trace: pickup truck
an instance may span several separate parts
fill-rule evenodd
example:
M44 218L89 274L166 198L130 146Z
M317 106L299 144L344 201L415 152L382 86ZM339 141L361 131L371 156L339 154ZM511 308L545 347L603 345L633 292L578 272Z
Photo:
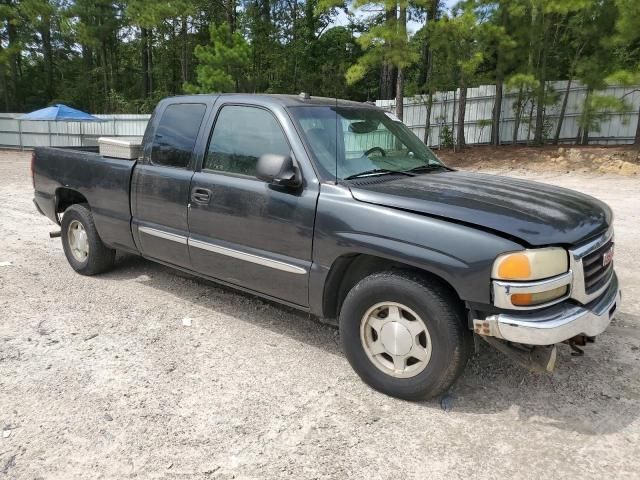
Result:
M359 376L374 389L405 399L429 398L446 392L460 374L480 338L534 370L551 370L555 364L556 344L566 342L577 350L607 328L622 298L613 265L613 213L604 203L581 193L523 180L448 169L398 118L369 104L307 96L213 94L167 98L158 103L144 134L140 158L127 160L74 149L37 148L31 158L36 208L59 226L65 255L74 271L84 275L100 274L113 266L116 251L128 252L296 308L338 325L345 356Z

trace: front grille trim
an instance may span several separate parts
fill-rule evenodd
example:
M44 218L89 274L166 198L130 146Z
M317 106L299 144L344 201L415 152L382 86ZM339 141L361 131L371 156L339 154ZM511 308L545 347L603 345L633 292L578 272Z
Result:
M570 267L574 273L574 279L572 293L571 297L583 304L587 304L600 296L608 287L613 277L614 271L613 262L606 266L602 266L602 256L614 245L613 238L613 230L611 227L606 233L587 243L569 251L570 255Z
M595 275L591 277L585 277L585 290L589 295L603 286L608 284L613 273L613 261L606 268Z
M613 261L607 265L603 265L603 257L614 245L611 238L606 243L583 257L582 261L583 265L585 292L591 294L607 283L610 279L613 269Z

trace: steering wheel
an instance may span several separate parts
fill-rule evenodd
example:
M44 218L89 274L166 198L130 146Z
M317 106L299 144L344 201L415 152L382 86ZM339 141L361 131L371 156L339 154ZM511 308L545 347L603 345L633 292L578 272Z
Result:
M376 146L374 147L373 147L364 152L364 155L367 156L375 151L379 151L383 157L386 157L386 152L383 148Z

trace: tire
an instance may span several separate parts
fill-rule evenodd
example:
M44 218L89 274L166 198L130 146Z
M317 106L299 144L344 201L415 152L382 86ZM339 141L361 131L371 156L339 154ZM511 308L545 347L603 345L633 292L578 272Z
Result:
M463 371L472 350L472 332L467 328L464 307L456 295L440 283L409 272L381 272L367 277L353 287L346 297L340 312L339 325L343 349L350 364L363 381L373 388L388 395L408 400L432 398L447 391ZM375 329L370 324L378 326L391 322L392 314L397 315L396 305L400 311L401 321L385 328ZM414 351L420 354L415 357L404 358L407 343L402 341L407 338L411 343L409 355ZM407 325L408 337L404 336L404 328L397 325ZM426 331L416 335L422 326L426 326ZM400 368L395 370L397 358ZM383 347L384 353L375 353ZM384 345L385 339L390 347Z
M65 211L61 223L61 239L65 255L72 268L80 274L89 276L105 272L113 266L115 259L115 250L104 245L96 229L92 214L85 204L74 204ZM83 240L81 243L86 244L86 255L82 255L74 246L78 244L74 242L75 235L82 236ZM80 251L84 252L84 248Z

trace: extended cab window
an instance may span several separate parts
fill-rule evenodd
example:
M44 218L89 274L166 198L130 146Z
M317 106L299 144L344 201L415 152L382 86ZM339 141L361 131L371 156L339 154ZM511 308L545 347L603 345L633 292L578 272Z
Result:
M285 155L290 155L290 148L286 138L277 120L270 112L257 107L228 105L223 107L216 121L212 134L204 167L206 169L255 176L257 160L262 155L267 153Z
M154 136L151 155L151 160L153 164L173 167L184 168L188 165L205 112L207 106L203 104L188 104L173 104L168 106L163 113Z

